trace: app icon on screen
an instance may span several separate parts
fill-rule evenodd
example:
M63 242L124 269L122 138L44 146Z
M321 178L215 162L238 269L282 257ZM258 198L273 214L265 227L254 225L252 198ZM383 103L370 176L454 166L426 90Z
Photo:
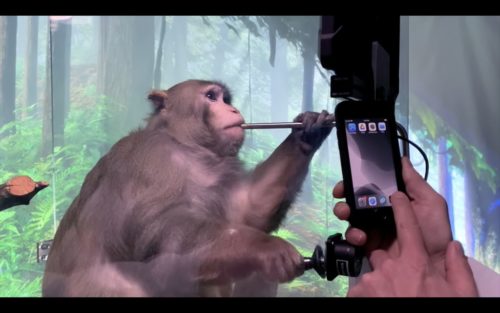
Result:
M355 133L356 131L356 124L354 123L348 123L348 132L351 133Z
M376 125L377 124L373 122L369 122L371 123L368 123L368 127L369 131L374 132L377 130Z
M384 196L380 196L379 199L379 204L381 205L385 205L386 203L386 197Z
M380 122L379 121L378 126L379 131L386 131L386 126L385 122Z
M358 123L358 127L359 131L364 132L365 132L367 128L366 127L366 123Z
M366 205L366 196L360 196L362 197L358 197L358 206L361 207L365 207Z
M375 196L371 196L368 198L368 202L369 206L376 206L377 204L377 198Z

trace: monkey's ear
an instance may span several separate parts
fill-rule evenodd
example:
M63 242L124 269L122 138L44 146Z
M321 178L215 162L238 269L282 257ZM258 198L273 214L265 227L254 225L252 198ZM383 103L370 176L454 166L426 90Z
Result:
M166 108L167 102L167 97L168 99L167 92L164 90L153 90L148 96L148 100L150 100L153 106L155 112L159 112L161 109Z

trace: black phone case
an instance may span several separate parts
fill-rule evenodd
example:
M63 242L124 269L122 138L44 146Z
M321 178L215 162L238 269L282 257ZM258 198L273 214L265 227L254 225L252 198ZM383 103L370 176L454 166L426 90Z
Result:
M335 109L336 128L344 185L344 191L347 204L351 207L349 221L352 226L364 229L384 227L383 225L388 225L394 228L394 220L391 206L380 207L369 209L356 209L354 195L351 170L349 161L345 123L345 119L370 118L386 118L388 123L388 128L393 156L398 190L405 192L402 176L401 161L401 156L398 143L397 132L397 126L394 113L394 105L387 102L345 101L338 104Z

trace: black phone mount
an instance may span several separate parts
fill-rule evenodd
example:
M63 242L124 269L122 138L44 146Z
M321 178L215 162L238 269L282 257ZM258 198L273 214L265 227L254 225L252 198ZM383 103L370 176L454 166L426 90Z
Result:
M311 257L304 258L305 270L314 269L320 277L325 278L329 281L331 281L339 275L353 277L357 277L361 271L363 254L360 247L353 246L343 239L341 233L336 233L336 234L329 236L325 243L325 254L321 247L317 245Z
M360 16L352 15L339 15L335 16L321 16L320 44L319 51L321 64L326 69L334 70L335 74L331 78L331 97L336 97L354 100L387 101L394 102L399 92L399 74L400 16L394 15L376 16L364 15Z
M399 91L399 41L400 25L399 16L321 16L320 43L320 60L323 68L335 71L335 75L331 76L331 97L358 100L384 101L394 104ZM364 254L360 247L353 246L343 239L341 234L337 233L328 237L325 243L325 254L320 246L316 246L312 256L304 259L305 270L314 269L321 277L331 281L339 275L357 277L360 273ZM402 125L398 124L398 130L405 135L406 131ZM408 154L409 149L407 145L404 149L404 154Z

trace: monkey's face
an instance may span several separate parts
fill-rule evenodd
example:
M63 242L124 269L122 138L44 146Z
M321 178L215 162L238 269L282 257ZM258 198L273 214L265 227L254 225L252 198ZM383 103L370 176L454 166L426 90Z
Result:
M244 118L236 108L231 105L229 96L224 94L223 89L217 85L207 85L203 90L203 95L205 98L208 105L209 117L209 123L222 142L230 144L231 143L241 145L244 139L244 131L241 126L244 122Z

